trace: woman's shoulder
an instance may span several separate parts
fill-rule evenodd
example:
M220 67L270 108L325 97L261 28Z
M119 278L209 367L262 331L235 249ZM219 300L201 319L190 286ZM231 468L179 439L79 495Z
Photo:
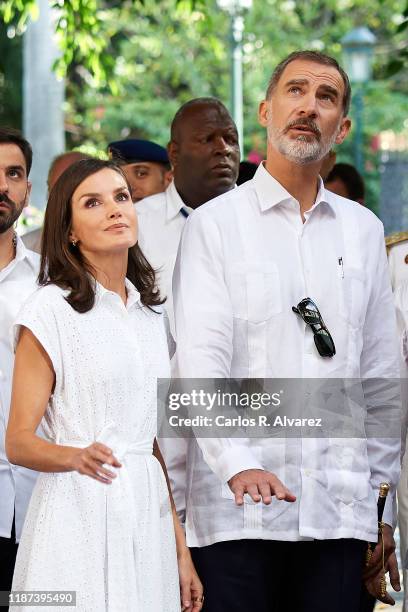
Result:
M61 288L54 284L49 284L47 285L38 287L26 300L22 306L21 311L34 311L39 312L60 311L68 306L69 306L65 299L65 298L70 292Z

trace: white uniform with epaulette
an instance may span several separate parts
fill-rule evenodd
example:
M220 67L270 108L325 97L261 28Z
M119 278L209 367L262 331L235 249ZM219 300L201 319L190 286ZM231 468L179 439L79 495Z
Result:
M395 233L385 238L392 286L394 293L397 316L397 322L400 341L401 369L401 378L408 379L408 231ZM408 453L404 454L400 483L398 487L398 509L400 536L400 549L402 568L406 567L408 557ZM405 592L403 611L408 610L408 572L404 569L403 573ZM403 413L403 431L406 431L407 409ZM406 449L408 446L408 440L405 441Z

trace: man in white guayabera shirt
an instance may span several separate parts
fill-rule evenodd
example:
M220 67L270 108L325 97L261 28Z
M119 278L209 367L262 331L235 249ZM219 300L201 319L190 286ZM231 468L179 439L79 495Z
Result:
M17 131L7 128L0 128L0 591L11 590L12 579L17 548L28 504L36 477L36 472L11 465L8 461L5 452L5 433L9 413L14 355L11 337L11 327L21 306L26 299L36 288L36 281L39 269L39 255L26 249L22 241L14 231L14 224L28 202L31 185L27 179L31 167L32 153L30 145Z
M393 498L400 471L400 436L380 437L390 417L394 417L400 427L398 392L387 395L389 381L399 378L394 307L387 265L382 224L369 210L325 190L319 174L320 162L334 144L341 144L349 131L350 82L335 60L318 52L292 53L275 69L259 111L260 123L268 130L267 158L250 181L200 207L188 218L182 238L173 280L177 342L177 363L181 378L232 379L359 379L364 399L359 413L364 427L373 420L380 424L375 435L322 437L281 437L247 438L198 437L189 444L188 454L186 534L205 593L204 610L210 612L287 611L287 597L295 612L358 612L367 541L378 542L376 504L380 482L389 482L392 490L384 511L385 569L389 570L393 586L399 588L393 537ZM381 547L378 543L364 579L370 592L379 595L382 566ZM378 381L377 392L369 394L372 381ZM315 324L310 326L310 311Z

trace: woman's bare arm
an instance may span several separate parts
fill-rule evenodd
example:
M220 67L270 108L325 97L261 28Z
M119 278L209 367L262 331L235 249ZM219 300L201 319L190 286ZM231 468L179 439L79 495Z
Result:
M110 481L115 475L102 467L102 462L121 467L118 461L112 456L112 451L102 444L95 443L85 449L58 445L44 440L35 434L44 414L55 383L55 375L51 361L41 344L29 329L23 327L18 342L15 359L10 416L6 434L6 451L8 459L12 463L43 472L63 472L75 470L104 482Z
M167 483L172 510L173 521L175 533L178 562L179 568L180 584L182 608L183 612L198 612L202 609L203 595L203 588L198 576L193 565L189 549L186 543L185 534L178 517L171 491L170 484L165 463L156 439L154 439L153 453L160 463L162 467Z

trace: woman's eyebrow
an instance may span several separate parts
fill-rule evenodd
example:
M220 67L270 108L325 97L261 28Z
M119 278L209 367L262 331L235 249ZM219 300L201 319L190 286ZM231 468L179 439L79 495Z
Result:
M80 198L81 199L85 197L100 197L104 194L98 193L85 193L87 194L83 194ZM125 185L122 186L117 188L112 192L115 194L120 192L124 190L125 188L127 191L128 187Z

